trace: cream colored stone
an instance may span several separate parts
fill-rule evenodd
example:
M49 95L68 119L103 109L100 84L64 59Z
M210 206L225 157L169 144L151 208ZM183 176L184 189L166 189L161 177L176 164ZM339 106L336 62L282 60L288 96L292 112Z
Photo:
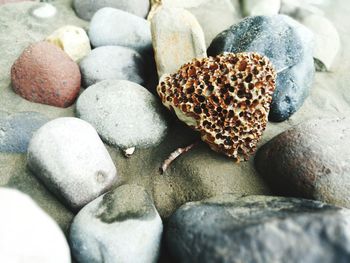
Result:
M195 16L202 28L205 36L206 46L208 47L213 39L220 33L239 21L241 17L239 10L238 0L152 0L152 7L148 17L150 21L155 14L162 6L172 8L184 8Z
M55 30L51 35L46 38L46 42L47 41L59 47L63 50L75 61L80 61L84 57L91 51L90 42L88 37L84 29L74 26L68 25Z
M178 8L172 8L162 7L154 16L151 21L151 26L153 45L155 53L155 58L159 77L166 73L174 73L184 64L191 61L194 58L201 58L206 57L206 48L203 30L194 16L189 12L184 9Z

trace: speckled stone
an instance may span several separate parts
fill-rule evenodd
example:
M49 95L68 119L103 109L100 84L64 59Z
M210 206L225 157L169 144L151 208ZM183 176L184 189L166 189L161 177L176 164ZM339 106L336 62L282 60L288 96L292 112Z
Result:
M132 147L149 147L159 144L165 135L167 128L167 123L160 103L155 96L143 87L135 83L124 80L106 80L89 87L86 91L82 93L77 102L76 111L78 117L92 124L96 129L103 140L112 145L125 149Z
M110 7L122 10L127 12L132 13L141 17L146 17L149 10L150 6L149 0L113 0L95 1L77 0L73 0L73 6L76 12L79 17L86 20L90 20L95 13L97 11L102 8L106 7Z
M347 262L350 257L350 213L349 209L344 209L309 200L281 197L257 196L239 197L231 195L223 195L199 202L189 203L183 206L172 215L168 222L165 237L166 243L174 262L193 263L229 262L236 263L306 262L311 263Z
M82 76L83 86L86 88L103 80L115 79L119 79L131 81L141 85L145 85L145 67L146 65L141 55L136 51L129 48L118 46L102 46L92 50L79 64Z
M114 45L127 47L135 50L142 54L150 54L152 51L152 40L151 36L150 23L145 19L121 10L113 8L103 8L96 12L91 21L89 28L89 35L91 43L94 47L105 46L110 46Z
M163 228L161 219L156 210L151 199L143 187L135 185L124 185L98 198L90 203L81 210L74 219L71 227L70 236L70 241L72 245L72 251L76 259L80 262L115 262L116 258L120 262L150 263L157 262L160 246L161 237Z
M27 150L29 142L34 132L47 122L49 121L49 118L37 112L21 112L14 114L9 114L0 110L0 152L17 153L25 153Z
M28 196L16 190L7 188L0 188L0 209L1 213L0 222L0 243L1 249L0 258L0 262L13 263L23 262L30 263L36 263L40 262L51 263L71 263L70 250L65 237L55 221L49 216Z
M47 123L36 132L30 142L27 157L28 166L33 173L54 193L73 209L77 210L89 202L110 189L118 180L116 168L109 154L95 130L90 124L77 118L66 117L56 119Z
M256 52L266 56L270 59L278 73L276 87L269 117L269 121L280 122L286 120L292 116L303 104L308 95L312 85L315 73L313 59L313 52L314 44L312 32L304 26L293 19L284 15L276 15L274 16L257 16L249 17L219 34L213 41L208 50L208 55L216 55L225 52L231 52L235 53L244 52Z
M26 48L20 56L14 63L11 69L11 74L12 86L15 92L24 98L30 101L60 107L67 107L73 104L79 92L80 88L81 77L78 65L73 61L69 57L66 53L56 46L47 42L37 42Z
M303 123L277 136L262 147L256 155L255 164L258 171L270 184L277 194L290 195L319 200L341 206L350 207L350 140L350 118L328 118L326 119L314 119Z

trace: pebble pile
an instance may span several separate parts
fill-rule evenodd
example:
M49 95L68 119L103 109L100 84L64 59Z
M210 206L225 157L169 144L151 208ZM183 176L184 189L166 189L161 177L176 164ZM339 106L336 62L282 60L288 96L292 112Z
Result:
M58 23L55 29L43 26L41 39L36 34L10 63L8 87L18 102L42 107L43 113L31 111L15 112L12 107L0 111L0 165L13 157L15 165L26 162L21 172L46 188L71 215L69 227L61 229L33 200L42 200L40 194L33 194L32 198L10 187L22 188L19 177L4 183L0 173L0 192L0 262L57 263L167 262L167 254L176 262L296 262L325 263L350 261L350 150L350 118L323 117L305 121L287 130L307 102L316 74L328 74L340 49L340 36L331 21L324 17L312 1L266 0L116 0L95 1L74 0L69 10L62 8L63 1L43 3L0 0L0 9L10 10L12 6L28 6L28 13L19 12L16 21L25 13L36 21L28 24L28 29L61 19L67 12L73 19L64 24ZM248 167L259 178L255 181L232 183L228 167L235 166L239 173ZM173 162L183 163L160 176L158 169L164 159L166 167ZM211 158L223 172L224 182L216 182L217 171L211 168ZM270 124L281 128L282 133L273 138L268 131ZM255 194L250 191L257 182L266 185L266 190ZM200 169L187 169L185 161L202 164ZM133 170L134 158L143 165L139 170ZM210 176L197 176L205 169ZM39 203L45 210L52 204ZM169 137L175 137L176 144L168 142ZM150 165L157 176L148 173ZM4 25L0 15L0 31ZM178 178L171 177L174 170ZM153 156L147 159L144 152ZM196 143L200 138L204 143Z

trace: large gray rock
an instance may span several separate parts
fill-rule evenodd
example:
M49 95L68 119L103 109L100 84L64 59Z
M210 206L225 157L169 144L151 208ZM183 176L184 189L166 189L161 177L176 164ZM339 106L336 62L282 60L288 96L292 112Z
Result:
M166 232L166 244L176 262L200 262L263 263L277 262L294 263L302 262L315 263L348 262L350 258L350 214L349 210L326 205L322 203L308 200L278 197L259 196L237 197L230 195L226 195L200 202L189 203L183 206L172 215L169 221Z
M104 141L112 145L125 149L132 147L147 147L158 144L163 138L167 128L167 124L163 114L161 105L157 98L143 87L135 83L123 80L106 80L89 87L86 91L82 93L78 100L76 109L78 117L92 124L96 129Z
M27 150L29 142L34 132L38 129L44 124L50 120L47 117L37 112L22 112L15 114L9 114L0 110L0 152L21 153L25 153Z
M266 178L277 193L292 195L315 199L342 206L350 207L350 118L341 119L333 118L331 119L314 119L303 123L279 135L267 143L258 151L255 161L256 167L259 173Z
M286 120L301 107L308 95L311 87L314 74L314 67L312 58L314 45L312 32L302 25L291 18L283 15L277 15L273 16L259 16L249 17L225 31L219 34L212 42L208 50L208 55L216 55L225 52L230 52L237 53L250 51L251 52L257 52L268 57L274 65L280 79L280 82L277 78L276 88L271 108L269 120L278 122Z
M0 209L1 213L0 222L0 243L1 249L0 258L0 262L13 263L21 262L32 263L44 262L47 263L71 263L69 247L64 235L54 220L50 217L28 196L16 190L5 188L0 188Z
M142 187L134 185L123 185L115 190L107 193L90 203L80 211L73 221L70 232L70 240L74 257L81 263L85 262L94 263L104 262L108 263L117 262L133 262L148 263L157 262L160 246L160 242L163 228L161 219L150 198L147 193Z
M101 1L95 0L91 1L81 0L73 0L73 6L76 12L79 17L86 20L90 20L93 16L95 12L102 8L106 7L110 7L120 9L127 12L132 13L141 17L146 17L150 8L150 4L148 0L107 0Z
M161 7L152 18L151 23L152 37L156 63L159 77L168 73L174 73L184 64L189 62L194 58L201 58L206 57L206 48L204 34L202 29L195 17L191 13L184 9L180 8Z
M152 50L152 44L150 24L147 20L121 10L112 8L104 8L96 12L91 21L89 28L89 36L91 43L94 47L115 45L122 46L134 49L140 53L150 53Z
M145 72L145 64L143 59L139 53L129 48L118 46L104 46L92 50L79 64L82 76L82 84L86 88L100 81L108 79L125 79L140 84L144 84Z
M95 130L89 123L79 119L70 117L68 118L59 118L47 123L36 132L31 140L29 145L27 158L29 167L38 178L42 180L45 185L73 209L78 209L108 190L117 182L117 173L116 168L109 154Z

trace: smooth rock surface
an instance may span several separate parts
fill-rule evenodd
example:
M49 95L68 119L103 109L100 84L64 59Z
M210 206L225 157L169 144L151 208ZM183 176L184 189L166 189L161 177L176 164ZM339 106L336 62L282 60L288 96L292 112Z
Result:
M231 195L224 195L203 201L190 203L183 206L172 215L167 226L165 241L167 246L176 262L229 262L238 263L242 262L253 263L288 262L328 263L333 262L347 262L350 257L350 211L310 200L278 197L258 196L239 197Z
M94 47L105 46L110 46L114 45L127 47L135 50L142 54L152 52L152 40L151 36L150 23L146 20L137 16L121 10L112 8L103 8L96 12L91 21L89 29L89 35L91 43Z
M159 2L155 2L152 6L152 10L149 15L147 19L151 20L155 13L159 10L161 6L165 6L171 8L184 8L195 16L202 28L204 33L206 45L207 47L216 36L218 34L229 27L238 22L241 18L240 12L238 3L233 3L239 0L231 1L233 0L161 0L161 5Z
M90 42L89 38L83 28L69 25L61 27L56 30L45 39L47 41L57 46L67 53L71 59L75 61L79 61L87 55L91 51Z
M213 41L208 50L208 55L216 55L225 52L231 52L235 53L244 52L257 52L268 57L274 65L278 75L274 97L269 118L271 121L280 122L290 118L303 104L309 93L314 75L314 66L312 56L314 44L312 32L302 25L289 17L282 15L274 16L257 16L249 17L225 31L219 34Z
M79 262L133 262L148 263L157 262L160 246L160 242L163 228L161 219L153 204L152 200L147 193L142 187L135 185L124 185L110 192L109 192L90 203L79 212L72 224L70 234L70 241L72 245L72 250L75 257Z
M327 118L325 119L316 119L305 122L277 136L262 147L257 154L255 162L258 172L265 178L266 178L277 194L291 195L314 199L341 206L350 207L350 119L346 118Z
M1 250L0 257L0 261L5 263L16 263L20 262L33 263L43 262L48 263L71 263L69 247L64 235L54 220L50 217L28 196L16 190L7 188L0 188L0 208L1 212L0 223L0 244Z
M127 12L132 13L141 17L146 17L150 7L150 4L148 0L113 0L95 1L77 0L73 0L73 6L76 12L79 17L86 20L90 20L97 11L102 8L106 7L110 7L123 10Z
M33 173L54 193L73 209L78 209L97 197L110 189L118 181L116 168L109 154L95 130L90 124L82 120L75 118L59 118L49 122L40 128L34 135L30 142L27 156L28 166Z
M40 5L32 9L31 13L35 18L42 19L48 19L53 17L56 15L57 11L56 7L49 3L41 3Z
M0 152L15 153L26 153L28 146L30 140L34 132L47 122L50 120L47 117L37 112L21 112L14 114L9 114L0 110Z
M82 76L82 83L85 88L103 80L116 79L128 80L143 85L145 82L145 62L139 53L134 50L125 47L117 46L102 46L92 50L79 64Z
M151 21L151 26L153 45L158 73L159 77L167 73L174 73L184 64L191 61L194 58L199 58L206 57L206 49L203 31L195 17L189 12L184 9L178 8L171 8L163 7L155 13Z
M30 101L60 107L67 107L74 103L80 89L81 77L78 65L70 59L68 55L55 45L42 41L33 44L26 48L20 56L14 63L11 69L11 77L13 90L22 97Z
M247 16L268 15L277 15L279 12L281 5L281 0L243 0L242 3L243 16Z
M159 144L165 135L167 127L167 124L163 114L161 105L156 97L143 87L133 82L122 80L106 80L89 87L86 91L82 93L78 100L76 109L78 117L92 124L106 143L125 149L132 147L149 147Z

